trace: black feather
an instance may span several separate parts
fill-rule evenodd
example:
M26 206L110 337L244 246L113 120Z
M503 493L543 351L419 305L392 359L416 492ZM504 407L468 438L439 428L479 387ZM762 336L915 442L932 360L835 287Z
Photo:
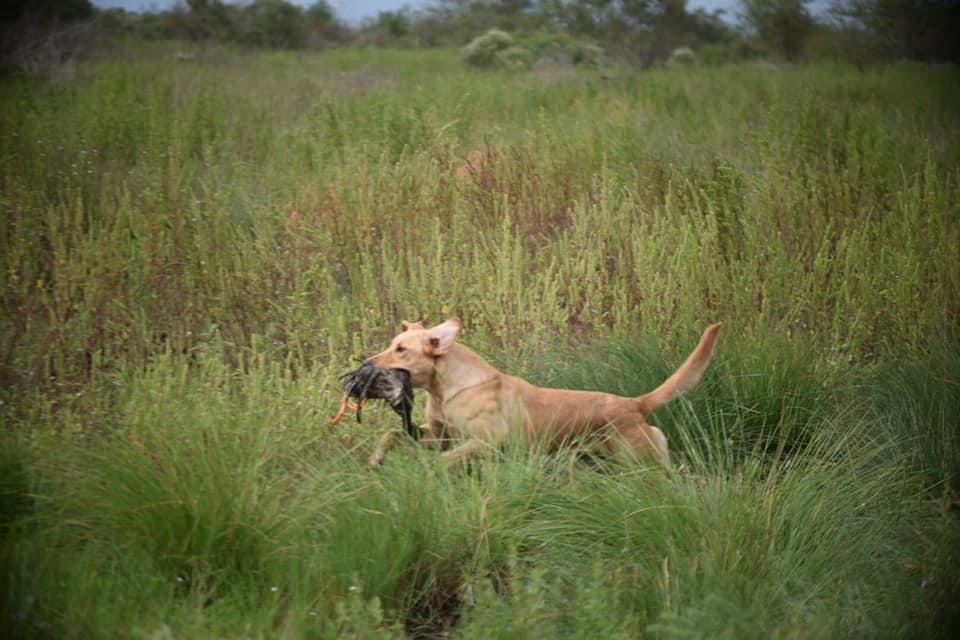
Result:
M414 395L409 373L401 369L384 369L373 365L370 361L366 361L359 368L340 377L345 393L359 401L370 399L378 399L386 401L401 418L406 432L414 439L419 439L420 431L412 424L412 411ZM362 419L359 409L357 415L358 423Z

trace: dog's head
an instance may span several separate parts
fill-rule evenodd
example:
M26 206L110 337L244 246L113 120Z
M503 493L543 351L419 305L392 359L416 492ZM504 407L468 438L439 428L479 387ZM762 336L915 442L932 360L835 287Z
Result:
M419 388L428 387L437 359L444 356L455 342L461 327L460 318L452 318L429 329L419 322L402 322L403 331L392 340L389 348L369 359L373 364L381 368L402 369L410 373L412 386Z

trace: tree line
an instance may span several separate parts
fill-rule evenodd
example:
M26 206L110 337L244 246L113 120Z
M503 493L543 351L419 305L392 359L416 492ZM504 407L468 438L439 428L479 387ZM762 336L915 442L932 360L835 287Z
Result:
M12 0L0 12L2 47L9 52L30 29L52 28L93 20L104 30L147 38L234 43L245 46L284 49L318 49L348 45L416 47L461 46L492 28L528 37L534 34L561 34L602 47L610 57L642 66L660 63L680 47L693 51L700 60L720 63L758 57L789 61L824 58L843 58L863 62L899 58L954 63L960 59L960 0L832 0L825 11L813 14L810 0L739 0L733 14L691 8L687 0L436 0L425 8L382 11L357 26L346 25L327 0L318 0L306 7L284 0L255 0L233 4L218 0L188 0L167 10L136 14L117 9L97 10L89 0Z

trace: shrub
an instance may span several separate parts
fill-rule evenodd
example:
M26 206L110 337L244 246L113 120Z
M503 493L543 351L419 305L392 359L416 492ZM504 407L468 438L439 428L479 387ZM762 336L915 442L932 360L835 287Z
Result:
M741 62L755 60L761 56L761 52L749 41L745 39L738 39L730 42L706 44L697 49L697 57L702 64L713 65Z
M513 46L496 53L496 58L497 66L508 69L515 70L521 70L529 68L533 62L533 55L529 50L519 46Z
M572 64L576 65L599 66L604 60L604 50L594 43L576 38L565 32L550 32L540 31L521 43L530 50L536 59L550 58L557 59L569 59Z
M460 50L465 64L481 68L491 68L498 65L498 59L497 54L514 46L514 38L507 33L498 29L492 29L473 40Z
M514 39L509 33L496 29L491 29L468 44L461 51L465 63L471 66L487 68L525 69L532 66L535 61L544 60L559 62L566 66L573 65L599 66L604 61L604 52L600 47L592 43L574 38L567 33L542 31L524 39Z
M678 47L672 51L667 61L667 66L686 66L698 63L697 55L688 47Z

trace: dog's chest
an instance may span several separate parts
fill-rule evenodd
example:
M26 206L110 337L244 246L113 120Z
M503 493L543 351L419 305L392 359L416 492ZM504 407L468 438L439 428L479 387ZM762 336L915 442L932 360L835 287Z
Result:
M512 425L524 425L524 417L517 402L511 402L509 397L504 397L499 388L485 388L468 389L444 402L438 402L431 396L428 411L429 418L443 423L451 436L462 438L475 438L490 442L501 442L508 434Z

